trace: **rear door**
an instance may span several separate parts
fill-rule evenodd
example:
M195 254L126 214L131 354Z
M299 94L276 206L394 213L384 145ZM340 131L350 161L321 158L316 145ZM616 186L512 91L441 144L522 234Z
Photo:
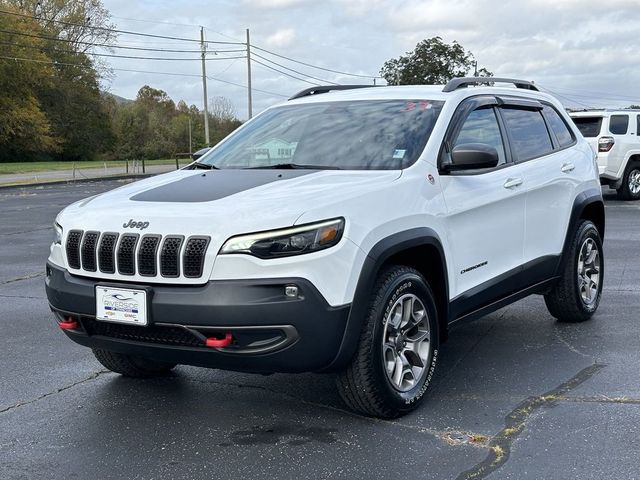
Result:
M450 261L455 277L450 289L453 317L461 316L502 296L509 283L509 277L518 273L522 258L524 236L525 188L521 167L512 162L501 122L497 112L497 101L495 97L482 96L469 98L461 104L454 115L443 144L440 157L442 189L448 212L446 221L448 239L451 251ZM443 167L449 160L449 152L458 144L480 143L489 145L497 149L500 160L498 167L457 172L448 172Z
M551 104L539 104L539 108L523 109L519 107L503 108L502 113L511 139L515 161L520 164L527 179L527 192L523 259L524 263L524 277L530 285L546 279L552 276L563 248L573 201L576 195L576 189L587 174L593 160L580 151L570 147L576 144L576 140L564 117Z

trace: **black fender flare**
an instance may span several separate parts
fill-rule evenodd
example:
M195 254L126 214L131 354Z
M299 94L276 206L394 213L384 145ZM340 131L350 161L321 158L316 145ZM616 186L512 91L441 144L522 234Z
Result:
M575 230L586 209L597 204L604 212L604 203L601 188L592 188L584 191L577 195L573 204L562 250L561 256L555 271L556 276L560 276L567 260L567 254L571 239L571 235ZM604 218L601 225L597 225L603 242L604 242L605 225Z
M369 302L369 297L382 267L389 258L396 254L414 247L427 246L432 246L436 248L442 263L441 267L444 274L445 311L440 313L445 317L440 319L442 325L447 325L448 317L449 289L446 259L439 235L433 229L426 227L418 227L390 235L380 240L372 247L365 260L360 273L342 341L338 353L333 361L325 370L332 371L339 371L346 367L357 349L363 322Z

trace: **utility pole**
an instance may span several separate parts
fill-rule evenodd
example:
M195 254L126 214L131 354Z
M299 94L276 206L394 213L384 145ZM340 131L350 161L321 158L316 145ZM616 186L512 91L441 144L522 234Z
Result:
M478 67L477 69L478 64L477 60L475 60L473 61L474 69L474 77L478 77Z
M204 29L205 28L201 27L200 35L201 39L202 75L203 86L204 102L204 114L205 136L205 142L207 147L210 146L209 123L208 115L207 94L207 88L206 65L206 45L204 41Z
M252 117L252 92L251 73L251 69L250 46L250 33L248 27L246 30L246 43L247 65L247 69L248 78L247 76L248 90L248 118L251 119Z
M191 116L189 116L188 121L188 127L189 147L189 154L193 153L192 152L192 125Z

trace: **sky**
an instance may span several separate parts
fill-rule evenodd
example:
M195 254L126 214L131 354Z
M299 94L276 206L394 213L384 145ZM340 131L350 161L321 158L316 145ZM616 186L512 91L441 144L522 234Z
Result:
M102 0L118 29L152 34L199 39L201 25L208 41L245 42L245 29L249 29L253 45L309 64L347 73L368 76L363 78L314 69L256 50L252 50L282 67L255 56L257 61L316 84L325 82L371 84L385 61L409 52L423 39L439 36L447 43L457 41L477 59L479 67L484 67L498 76L533 80L541 89L554 93L567 108L618 107L640 103L640 0L520 0L513 2L498 0L200 0ZM198 44L120 34L116 45L191 50L195 53L164 53L113 49L115 54L192 58L184 61L167 61L112 58L107 61L113 69L113 76L105 82L105 87L114 94L133 99L141 86L148 85L166 91L176 102L181 99L202 109L203 94ZM211 51L245 48L237 45L211 44L207 56L208 97L224 96L231 100L240 119L247 119L247 63L245 58L226 59L243 53ZM254 63L252 67L253 103L254 114L312 85ZM122 70L135 70L154 73L127 72Z

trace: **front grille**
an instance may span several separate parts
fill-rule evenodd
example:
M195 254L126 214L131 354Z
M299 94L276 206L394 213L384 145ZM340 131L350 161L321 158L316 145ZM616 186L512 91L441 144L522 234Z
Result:
M140 275L145 276L156 276L157 272L156 260L158 247L160 240L160 236L156 235L147 235L142 238L138 254L138 270Z
M179 327L150 325L148 326L136 326L113 323L103 322L88 318L82 318L81 322L88 335L98 335L123 340L176 346L195 347L204 347L204 342L184 329Z
M96 271L96 251L97 241L99 237L99 232L87 232L84 236L81 248L81 252L82 268L87 271Z
M180 235L168 235L164 237L154 234L148 234L141 237L139 234L127 233L120 235L114 232L103 233L94 231L71 230L68 235L65 247L68 263L71 268L92 272L99 271L106 274L113 274L117 272L121 275L133 276L137 274L141 276L150 277L178 278L181 274L187 278L200 278L203 274L204 263L210 238L205 236L195 236L186 238Z
M80 230L73 230L69 232L67 239L66 248L67 260L70 267L76 269L80 269L80 241L84 232Z
M104 273L115 273L115 250L118 237L118 233L105 233L102 237L98 251L98 259L100 271Z
M118 272L123 275L135 275L135 252L137 243L139 236L138 234L123 234L117 252Z
M186 244L183 261L184 276L190 278L196 278L201 276L206 251L209 241L209 237L191 237Z
M160 255L161 275L168 278L180 276L180 252L184 236L167 236L163 243Z

